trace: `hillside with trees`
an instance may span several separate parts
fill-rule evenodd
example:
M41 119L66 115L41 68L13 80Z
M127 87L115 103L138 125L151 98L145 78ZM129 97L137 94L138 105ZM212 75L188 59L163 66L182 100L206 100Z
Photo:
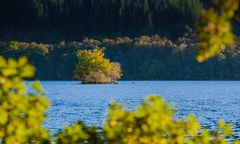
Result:
M186 25L192 27L195 21L198 17L202 6L199 0L135 0L131 1L127 0L20 0L0 0L0 28L1 38L8 39L15 37L22 40L31 40L63 38L74 39L84 36L100 36L104 35L123 36L121 35L137 36L143 34L152 34L159 33L166 36L176 38L184 33Z

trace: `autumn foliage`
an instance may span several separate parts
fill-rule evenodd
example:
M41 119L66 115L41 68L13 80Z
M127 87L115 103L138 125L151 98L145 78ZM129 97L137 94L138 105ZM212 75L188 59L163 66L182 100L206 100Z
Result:
M121 68L120 64L115 62L110 62L108 59L104 58L104 54L102 50L98 48L96 48L92 50L81 50L77 51L77 54L78 62L75 67L74 76L77 79L81 80L83 84L84 83L114 83L121 78L122 75Z

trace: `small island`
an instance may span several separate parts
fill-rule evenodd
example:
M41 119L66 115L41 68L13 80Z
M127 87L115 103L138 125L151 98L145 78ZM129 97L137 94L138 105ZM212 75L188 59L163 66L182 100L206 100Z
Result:
M74 78L81 81L83 85L84 84L115 84L121 78L122 74L121 66L120 64L116 62L112 62L111 63L109 59L104 58L104 54L103 50L97 47L92 50L81 50L77 51L76 55L78 59L78 61L76 65L75 64Z

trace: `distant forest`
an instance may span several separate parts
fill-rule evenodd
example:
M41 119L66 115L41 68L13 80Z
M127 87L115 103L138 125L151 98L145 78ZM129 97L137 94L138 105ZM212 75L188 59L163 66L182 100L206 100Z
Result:
M191 27L194 25L194 21L198 18L202 5L199 0L0 0L0 17L1 39L6 38L10 39L17 35L22 33L25 37L27 33L31 33L33 37L29 36L30 40L34 38L34 34L48 36L57 37L62 35L91 36L100 36L104 35L119 36L127 35L132 36L138 36L144 34L153 34L157 33L172 38L177 38L183 34L187 25ZM18 38L22 36L21 34Z
M76 51L84 49L93 49L97 47L103 48L107 58L114 62L118 62L122 65L123 75L123 80L227 80L240 80L240 38L234 46L230 47L223 53L212 59L211 59L204 63L198 63L195 59L197 48L197 42L187 33L185 37L181 37L176 41L172 41L166 38L163 38L157 35L149 36L144 36L133 38L125 37L121 37L114 39L107 38L98 40L94 39L86 38L82 41L61 41L57 43L48 44L44 43L28 42L19 42L15 41L5 42L0 42L0 55L17 58L23 55L27 56L32 64L36 66L37 70L36 78L43 80L69 80L73 79L73 73L75 69L75 65L78 61L76 55Z

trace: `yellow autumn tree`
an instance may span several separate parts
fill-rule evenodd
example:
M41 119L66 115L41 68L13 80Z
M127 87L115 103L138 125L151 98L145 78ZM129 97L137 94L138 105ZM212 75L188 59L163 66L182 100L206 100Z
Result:
M121 69L121 65L119 63L111 62L108 59L104 58L104 54L102 50L103 49L96 48L92 50L80 50L76 53L78 60L78 62L75 67L74 76L77 79L81 80L83 84L84 83L113 83L120 79L122 75Z

